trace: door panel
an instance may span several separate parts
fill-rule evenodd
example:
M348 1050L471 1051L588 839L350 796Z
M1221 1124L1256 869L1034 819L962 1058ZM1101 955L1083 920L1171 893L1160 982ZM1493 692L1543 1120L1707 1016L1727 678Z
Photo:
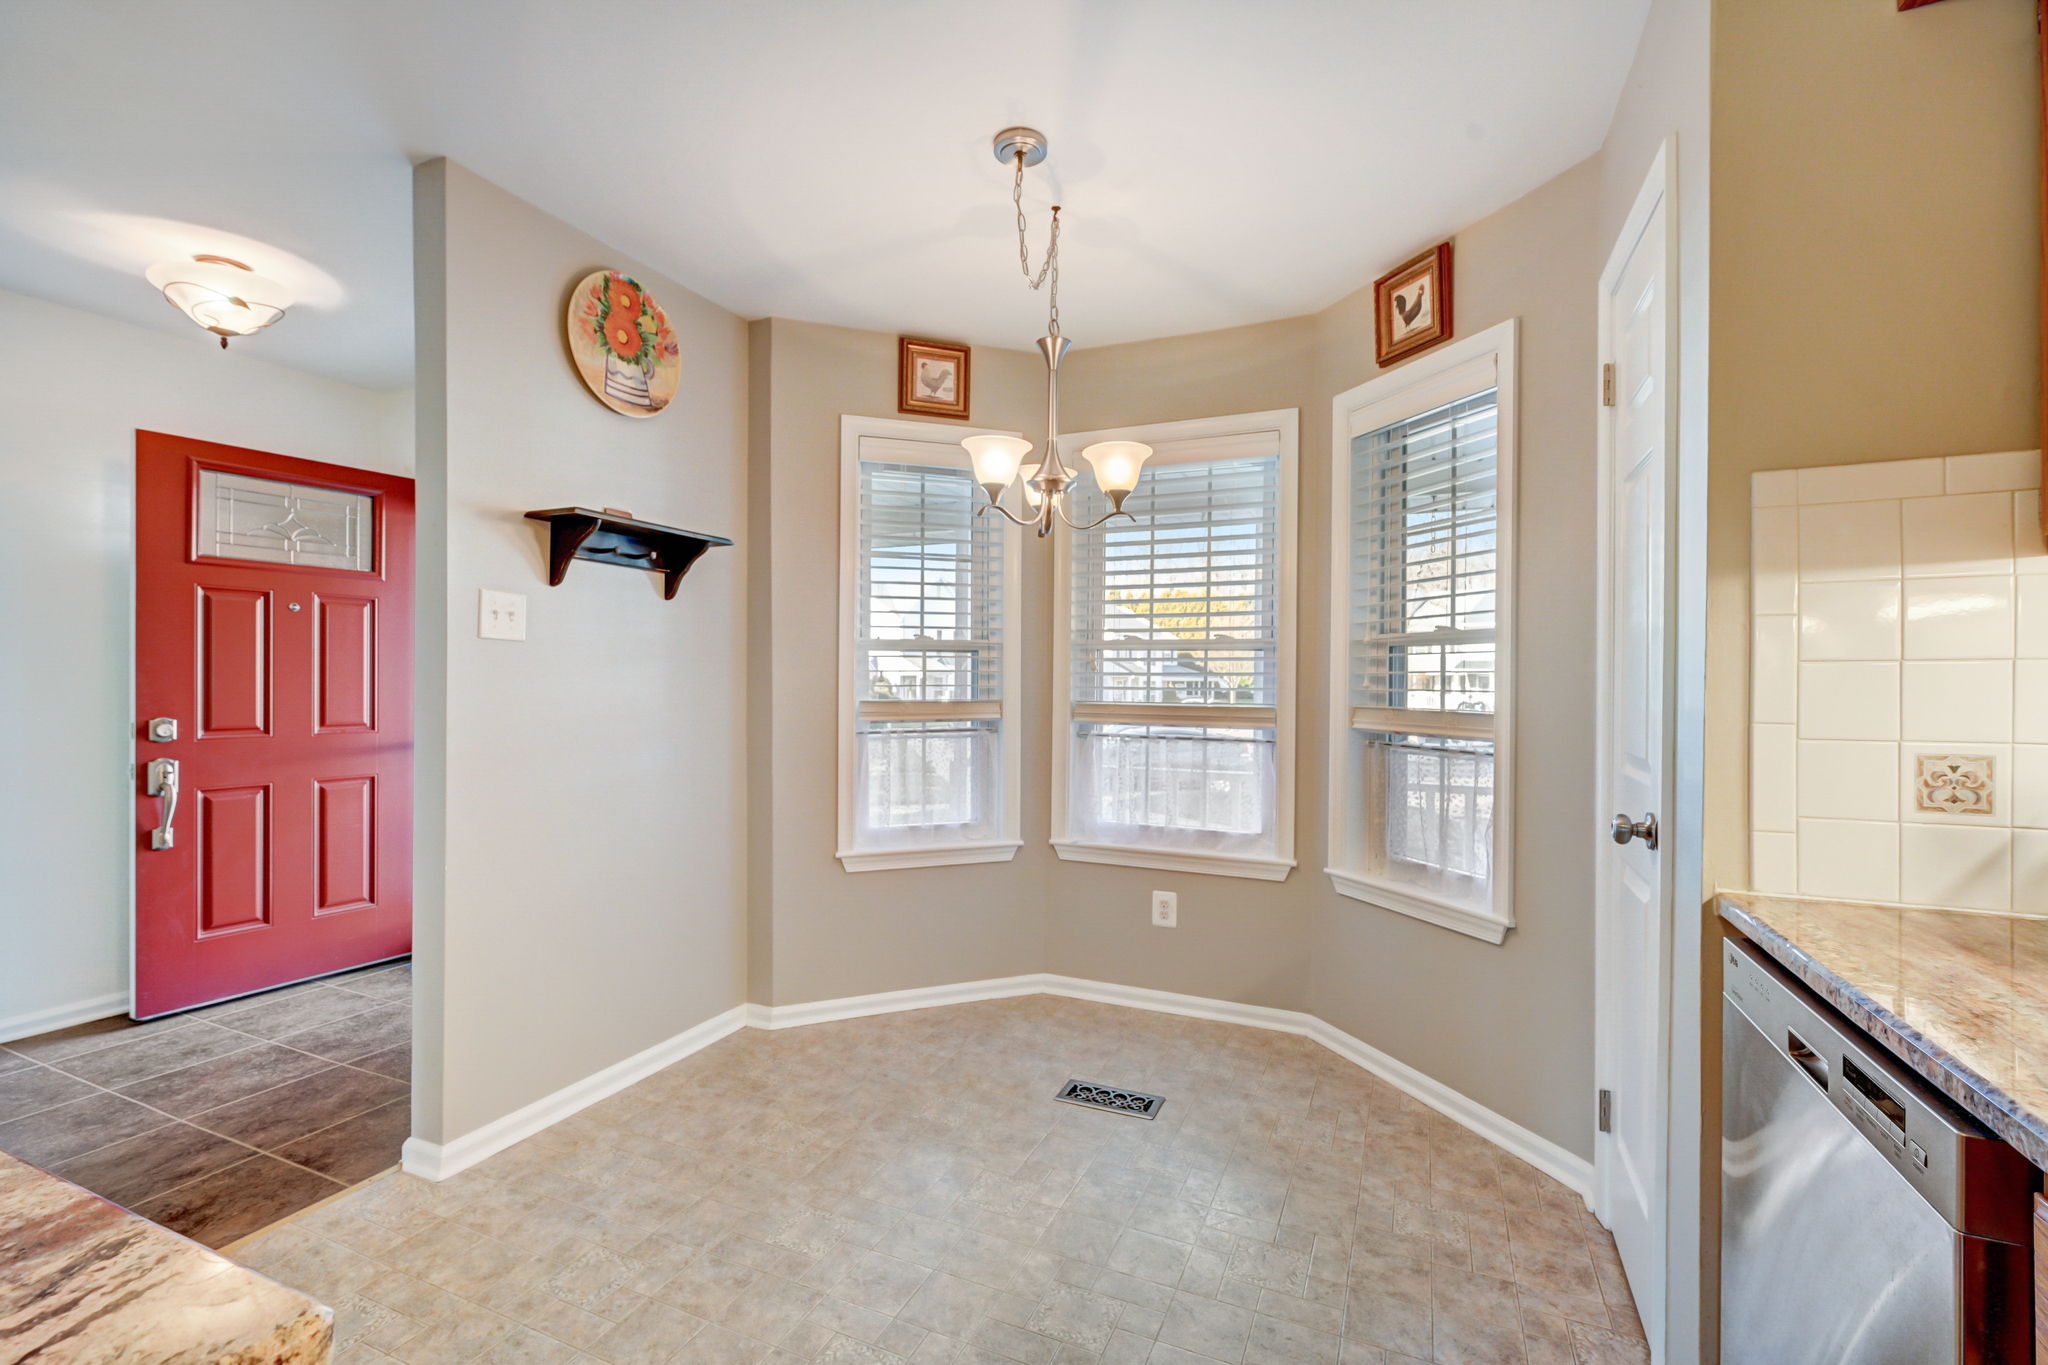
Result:
M270 705L269 594L262 592L211 587L200 585L200 629L197 644L201 737L209 738L267 734Z
M137 837L134 1013L145 1018L405 954L411 947L411 775L412 486L410 480L142 431L137 437ZM151 846L165 803L145 794L144 771L157 758L177 762L182 792L169 848ZM154 742L145 722L160 716L178 721L177 739Z
M202 790L197 793L199 884L198 930L202 936L243 929L270 922L271 811L268 788L263 785Z
M316 782L315 860L318 876L315 914L362 908L373 904L375 897L375 778L366 776Z
M376 603L369 598L321 597L316 600L316 730L321 733L374 730Z

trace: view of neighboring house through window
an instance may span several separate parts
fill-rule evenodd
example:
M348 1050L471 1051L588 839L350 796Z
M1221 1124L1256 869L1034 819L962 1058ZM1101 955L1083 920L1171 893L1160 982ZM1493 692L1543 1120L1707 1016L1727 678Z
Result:
M1073 534L1063 547L1068 585L1067 724L1063 818L1057 838L1063 856L1118 862L1117 851L1155 855L1143 863L1255 876L1284 876L1292 848L1283 847L1281 771L1288 766L1281 729L1283 694L1291 695L1283 627L1283 519L1292 491L1291 467L1285 480L1275 414L1261 414L1263 430L1174 441L1154 431L1118 434L1154 443L1156 453L1125 507L1134 517ZM1075 512L1082 520L1101 514L1107 503L1084 481Z
M974 515L979 492L955 445L870 438L858 439L851 487L854 552L849 687L852 693L851 780L842 825L842 857L857 868L861 854L894 854L874 866L906 866L905 853L957 854L999 845L999 853L930 858L923 861L962 861L1009 855L1015 848L1006 706L1011 687L1005 637L1010 548L1015 543L1001 518Z

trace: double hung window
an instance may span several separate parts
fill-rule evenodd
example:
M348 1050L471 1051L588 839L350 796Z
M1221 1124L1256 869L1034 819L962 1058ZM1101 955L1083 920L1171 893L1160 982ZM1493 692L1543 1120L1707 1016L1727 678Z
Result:
M841 645L842 778L839 857L852 871L1008 859L1017 848L1016 652L1011 643L1018 535L1001 517L974 514L980 495L958 443L959 431L923 423L843 418Z
M1510 671L1511 544L1513 330L1508 323L1340 395L1336 404L1337 499L1333 544L1331 877L1340 892L1499 942L1513 921L1506 868L1507 826L1506 681Z
M1061 723L1055 741L1055 842L1063 858L1279 879L1291 868L1293 557L1295 415L1291 410L1071 436L1075 448L1101 439L1132 439L1152 445L1155 452L1125 508L1134 517L1063 537L1059 548L1064 619L1054 627L1067 657L1055 660ZM1077 519L1091 519L1108 506L1087 478L1075 494Z

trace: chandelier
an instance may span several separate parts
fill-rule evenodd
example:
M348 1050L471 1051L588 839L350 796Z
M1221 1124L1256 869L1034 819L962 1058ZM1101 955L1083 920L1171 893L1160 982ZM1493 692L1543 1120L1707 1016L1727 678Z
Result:
M1059 365L1070 344L1061 332L1058 297L1059 206L1053 206L1047 251L1035 275L1031 268L1022 193L1025 169L1044 160L1048 146L1043 134L1028 127L1012 127L997 134L992 145L997 161L1014 165L1013 204L1015 208L1020 269L1032 291L1047 291L1049 310L1047 333L1036 341L1047 367L1047 416L1044 454L1037 463L1025 463L1034 446L1019 436L973 435L962 439L976 477L989 501L976 509L978 515L992 508L1017 525L1035 526L1041 538L1052 530L1055 518L1076 530L1088 530L1124 513L1122 504L1138 483L1151 447L1135 441L1108 441L1090 445L1081 451L1111 507L1109 512L1083 525L1068 515L1067 498L1076 475L1063 463L1059 450ZM1004 493L1016 483L1029 515L1022 515L1003 504Z

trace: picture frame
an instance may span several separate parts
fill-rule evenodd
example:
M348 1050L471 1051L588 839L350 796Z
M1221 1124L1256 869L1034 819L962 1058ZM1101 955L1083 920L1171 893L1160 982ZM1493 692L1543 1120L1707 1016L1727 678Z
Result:
M1452 243L1446 240L1394 268L1374 282L1375 345L1377 365L1383 367L1452 339L1454 329L1453 310Z
M970 416L971 347L915 338L899 337L899 358L898 411L903 414L926 415L965 420Z

